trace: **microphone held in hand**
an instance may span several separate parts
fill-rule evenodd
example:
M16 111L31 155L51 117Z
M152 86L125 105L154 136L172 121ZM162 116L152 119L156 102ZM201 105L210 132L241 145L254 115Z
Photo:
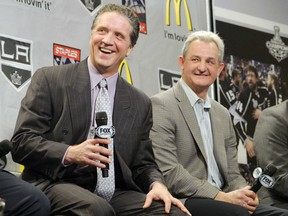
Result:
M107 139L108 138L112 138L115 134L115 128L112 126L108 126L107 123L108 122L107 113L105 112L97 112L96 115L96 121L97 127L95 133L95 137ZM104 177L108 177L109 164L107 163L105 163L106 167L101 169L102 171L102 176ZM101 146L107 148L109 147L105 144L98 144Z
M251 190L256 193L261 187L262 186L266 187L267 188L271 188L273 187L275 183L275 179L272 177L271 177L277 170L277 168L272 164L270 164L266 166L262 173L262 169L260 168L259 167L254 170L253 175L255 179L255 183L253 185L250 190Z

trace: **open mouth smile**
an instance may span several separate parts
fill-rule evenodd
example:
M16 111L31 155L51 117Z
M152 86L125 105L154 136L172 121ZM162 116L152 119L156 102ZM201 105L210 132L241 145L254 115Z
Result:
M100 48L100 50L102 53L109 54L113 53L114 52L110 50L105 48Z

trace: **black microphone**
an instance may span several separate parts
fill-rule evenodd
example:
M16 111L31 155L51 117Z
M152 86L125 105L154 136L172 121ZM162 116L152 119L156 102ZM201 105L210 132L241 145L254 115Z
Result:
M8 140L4 140L0 142L0 170L4 169L6 165L7 161L6 157L5 155L9 153L11 151L12 147L12 143Z
M12 143L8 140L4 140L0 142L0 157L2 157L9 153L12 149Z
M112 126L107 126L108 119L107 114L106 112L97 112L96 115L96 121L97 127L95 133L95 139L96 137L101 138L111 138L114 136L115 132L115 128ZM109 168L109 164L107 163L105 163L106 167L101 169L102 171L102 175L103 177L107 177L110 175L108 174ZM101 146L108 148L108 145L104 144L98 144Z
M267 188L271 188L274 186L275 182L275 181L273 177L271 177L277 170L277 168L272 164L268 164L264 170L263 169L263 173L261 169L262 168L256 168L253 173L254 175L254 172L256 176L253 176L257 178L256 179L253 185L250 189L251 190L256 193L261 187L262 186L266 187Z

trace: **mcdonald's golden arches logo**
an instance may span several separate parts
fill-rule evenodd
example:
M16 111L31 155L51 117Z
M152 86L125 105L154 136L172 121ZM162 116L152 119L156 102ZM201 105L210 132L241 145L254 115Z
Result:
M174 1L174 7L175 13L176 25L181 26L181 6L182 0L173 0ZM190 11L186 0L183 0L184 7L186 20L187 22L187 29L191 31L192 31L193 27L190 14ZM165 21L166 19L166 25L169 26L170 26L170 22L171 4L171 0L166 0L166 16Z
M128 83L130 83L132 86L133 84L132 78L129 66L125 58L121 63L118 70L121 77L122 76L124 75L122 74L124 69L125 69L125 73L126 71L125 75L126 75L125 77Z

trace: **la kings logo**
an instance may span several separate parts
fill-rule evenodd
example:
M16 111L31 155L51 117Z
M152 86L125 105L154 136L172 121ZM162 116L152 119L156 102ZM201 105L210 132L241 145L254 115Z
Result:
M20 91L23 87L30 79L32 75L32 57L31 59L32 42L25 40L7 36L0 34L0 67L2 73L16 90Z
M80 1L83 5L90 13L91 15L96 13L96 8L101 5L102 0L80 0Z
M164 91L167 90L175 85L181 77L181 74L180 74L176 72L172 72L165 69L163 69L159 68L159 80L160 90Z

